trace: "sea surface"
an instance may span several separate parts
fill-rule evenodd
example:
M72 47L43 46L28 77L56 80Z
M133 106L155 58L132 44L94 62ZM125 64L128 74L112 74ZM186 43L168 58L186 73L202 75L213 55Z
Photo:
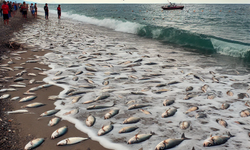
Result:
M203 149L203 143L210 135L227 136L227 131L234 135L224 144L210 148L214 150L243 149L249 149L248 131L250 122L248 117L241 117L239 113L249 107L244 103L249 101L249 83L250 17L250 5L185 5L184 10L163 11L160 4L122 5L104 5L62 4L62 19L58 20L56 14L56 5L49 4L50 15L48 20L40 19L34 24L25 26L24 30L16 33L16 39L42 49L48 49L52 51L41 58L44 64L48 64L52 69L45 72L49 75L44 81L65 88L59 95L62 99L55 102L56 108L62 110L56 115L75 124L78 129L88 134L91 139L99 141L105 147L118 150L137 150L141 148L148 150L154 149L158 143L169 138L181 138L182 133L191 140L182 141L175 149ZM149 140L135 144L127 144L128 140L138 134L150 134L155 132ZM97 136L97 132L105 125L111 124L115 127L107 135ZM86 92L78 95L82 96L79 101L73 102L74 97L66 94L69 89ZM132 116L141 118L139 122L131 125L122 124L124 120ZM139 128L135 131L122 134L118 133L121 128L134 125ZM85 120L90 115L96 116L96 123L91 127L85 126ZM108 94L109 98L88 104L82 104L104 94ZM142 109L152 114L145 114L139 109L127 109L134 104L146 104ZM95 110L86 110L90 105L101 105L110 106L110 108ZM110 119L104 119L104 115L115 109L119 109L119 113ZM176 109L176 113L163 119L161 115L169 109ZM178 126L181 121L189 121L191 126L184 130ZM224 119L229 126L224 127L217 123L216 119ZM174 100L173 104L166 106L162 105L165 100ZM188 112L186 111L193 106L199 107L197 111ZM43 5L39 5L39 15L44 15ZM220 109L225 104L231 105L228 109ZM244 125L239 125L236 121L244 122ZM72 114L68 113L73 109Z

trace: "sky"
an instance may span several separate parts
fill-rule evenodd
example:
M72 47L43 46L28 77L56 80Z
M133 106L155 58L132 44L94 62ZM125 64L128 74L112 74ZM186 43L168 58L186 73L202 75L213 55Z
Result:
M103 4L114 3L120 4L127 3L168 3L168 0L32 0L34 2L41 3L61 3L59 4L68 3L105 3ZM218 3L222 4L226 3L233 4L250 4L250 0L170 0L171 2L176 3L208 3L206 4L213 3ZM21 2L23 1L19 0L17 1ZM31 1L31 0L27 0L27 1Z

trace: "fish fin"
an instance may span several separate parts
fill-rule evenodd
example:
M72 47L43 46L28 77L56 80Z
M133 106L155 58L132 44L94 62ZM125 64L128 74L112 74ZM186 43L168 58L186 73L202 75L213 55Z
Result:
M176 109L179 109L181 107L172 106Z
M151 131L150 134L152 135L156 135L156 133Z
M227 132L228 136L231 137L235 137L235 135L233 135L229 132Z
M116 105L116 101L114 101L112 106L115 106Z
M188 138L184 136L186 135L183 133L181 137L181 139L188 140L192 138Z

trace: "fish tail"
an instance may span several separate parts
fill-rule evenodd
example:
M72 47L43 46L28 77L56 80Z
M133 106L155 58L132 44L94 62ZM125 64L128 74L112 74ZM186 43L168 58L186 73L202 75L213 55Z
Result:
M228 136L231 137L235 137L235 135L233 135L229 132L227 132Z
M184 136L186 135L183 133L181 137L182 139L186 140L190 140L192 138L188 138Z

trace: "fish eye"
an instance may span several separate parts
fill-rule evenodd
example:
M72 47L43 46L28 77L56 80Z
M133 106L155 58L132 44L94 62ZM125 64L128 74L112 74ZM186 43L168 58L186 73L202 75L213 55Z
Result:
M209 143L208 146L211 146L213 144Z

